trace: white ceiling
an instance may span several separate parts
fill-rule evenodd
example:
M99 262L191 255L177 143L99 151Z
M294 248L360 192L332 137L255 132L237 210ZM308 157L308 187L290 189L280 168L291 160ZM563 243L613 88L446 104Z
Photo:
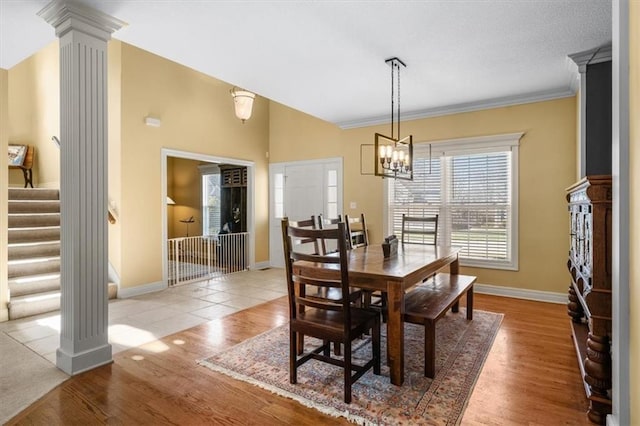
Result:
M401 73L401 106L403 119L569 95L575 86L576 70L566 56L611 43L611 2L606 0L463 0L316 1L130 0L86 1L96 8L129 24L115 33L113 37L343 127L389 122L391 106L391 71L385 60L396 55L408 65ZM8 69L55 39L54 29L35 14L49 2L45 0L0 0L0 67Z

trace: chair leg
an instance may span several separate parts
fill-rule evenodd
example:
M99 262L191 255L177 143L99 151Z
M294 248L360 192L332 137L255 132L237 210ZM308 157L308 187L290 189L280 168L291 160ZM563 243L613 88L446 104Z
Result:
M304 335L300 333L296 333L297 335L296 339L297 341L297 355L299 356L303 354L304 350Z
M327 357L331 356L330 355L331 346L331 342L328 340L323 340L323 355Z
M338 342L334 342L334 353L336 356L340 356L341 354L341 344Z
M435 341L436 337L435 332L435 322L426 321L425 326L425 377L434 378L435 372Z
M382 307L382 319L384 323L387 323L388 312L387 309L388 305L388 301L387 294L383 292L382 295L382 299L381 303Z
M380 329L381 327L379 318L375 321L372 333L373 333L372 338L372 347L374 359L374 363L373 370L375 375L381 375L381 348Z
M297 333L290 331L290 384L297 384Z
M352 376L351 353L351 346L350 342L345 344L344 353L344 403L351 404L352 394L351 390L352 386Z

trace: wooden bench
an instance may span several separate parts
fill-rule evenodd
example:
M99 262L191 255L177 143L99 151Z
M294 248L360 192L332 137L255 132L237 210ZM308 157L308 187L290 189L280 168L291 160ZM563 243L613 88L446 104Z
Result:
M453 275L446 273L437 273L434 282L425 283L416 287L405 295L405 310L403 316L404 321L410 323L424 325L425 329L425 369L424 373L426 377L433 378L435 373L436 322L446 314L449 308L452 308L452 312L459 312L459 299L466 293L467 297L466 308L467 320L472 320L473 310L473 285L478 277L463 275Z
M22 170L23 175L25 183L24 188L26 188L29 184L33 189L32 175L32 171L34 156L34 147L30 145L27 147L27 151L24 159L22 165L17 166L9 165L9 169L18 169Z

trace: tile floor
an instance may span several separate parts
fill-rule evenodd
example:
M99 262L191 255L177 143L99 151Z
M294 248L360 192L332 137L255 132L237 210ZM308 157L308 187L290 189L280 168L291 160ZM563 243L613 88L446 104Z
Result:
M109 304L109 340L115 353L150 342L174 333L286 295L287 293L283 270L276 268L241 272L205 281L180 286L131 298L111 300ZM59 346L60 320L59 311L22 319L0 323L0 331L55 364L56 350Z

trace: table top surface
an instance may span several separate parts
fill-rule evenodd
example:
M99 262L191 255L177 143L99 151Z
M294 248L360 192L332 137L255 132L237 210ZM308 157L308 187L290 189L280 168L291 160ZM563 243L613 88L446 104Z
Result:
M402 282L411 281L422 275L429 275L457 260L459 247L407 244L400 244L397 253L387 258L384 257L381 244L375 244L367 246L356 248L349 251L349 277L356 282L369 281L397 281ZM315 266L310 262L296 262L296 266ZM328 266L337 269L338 265Z

